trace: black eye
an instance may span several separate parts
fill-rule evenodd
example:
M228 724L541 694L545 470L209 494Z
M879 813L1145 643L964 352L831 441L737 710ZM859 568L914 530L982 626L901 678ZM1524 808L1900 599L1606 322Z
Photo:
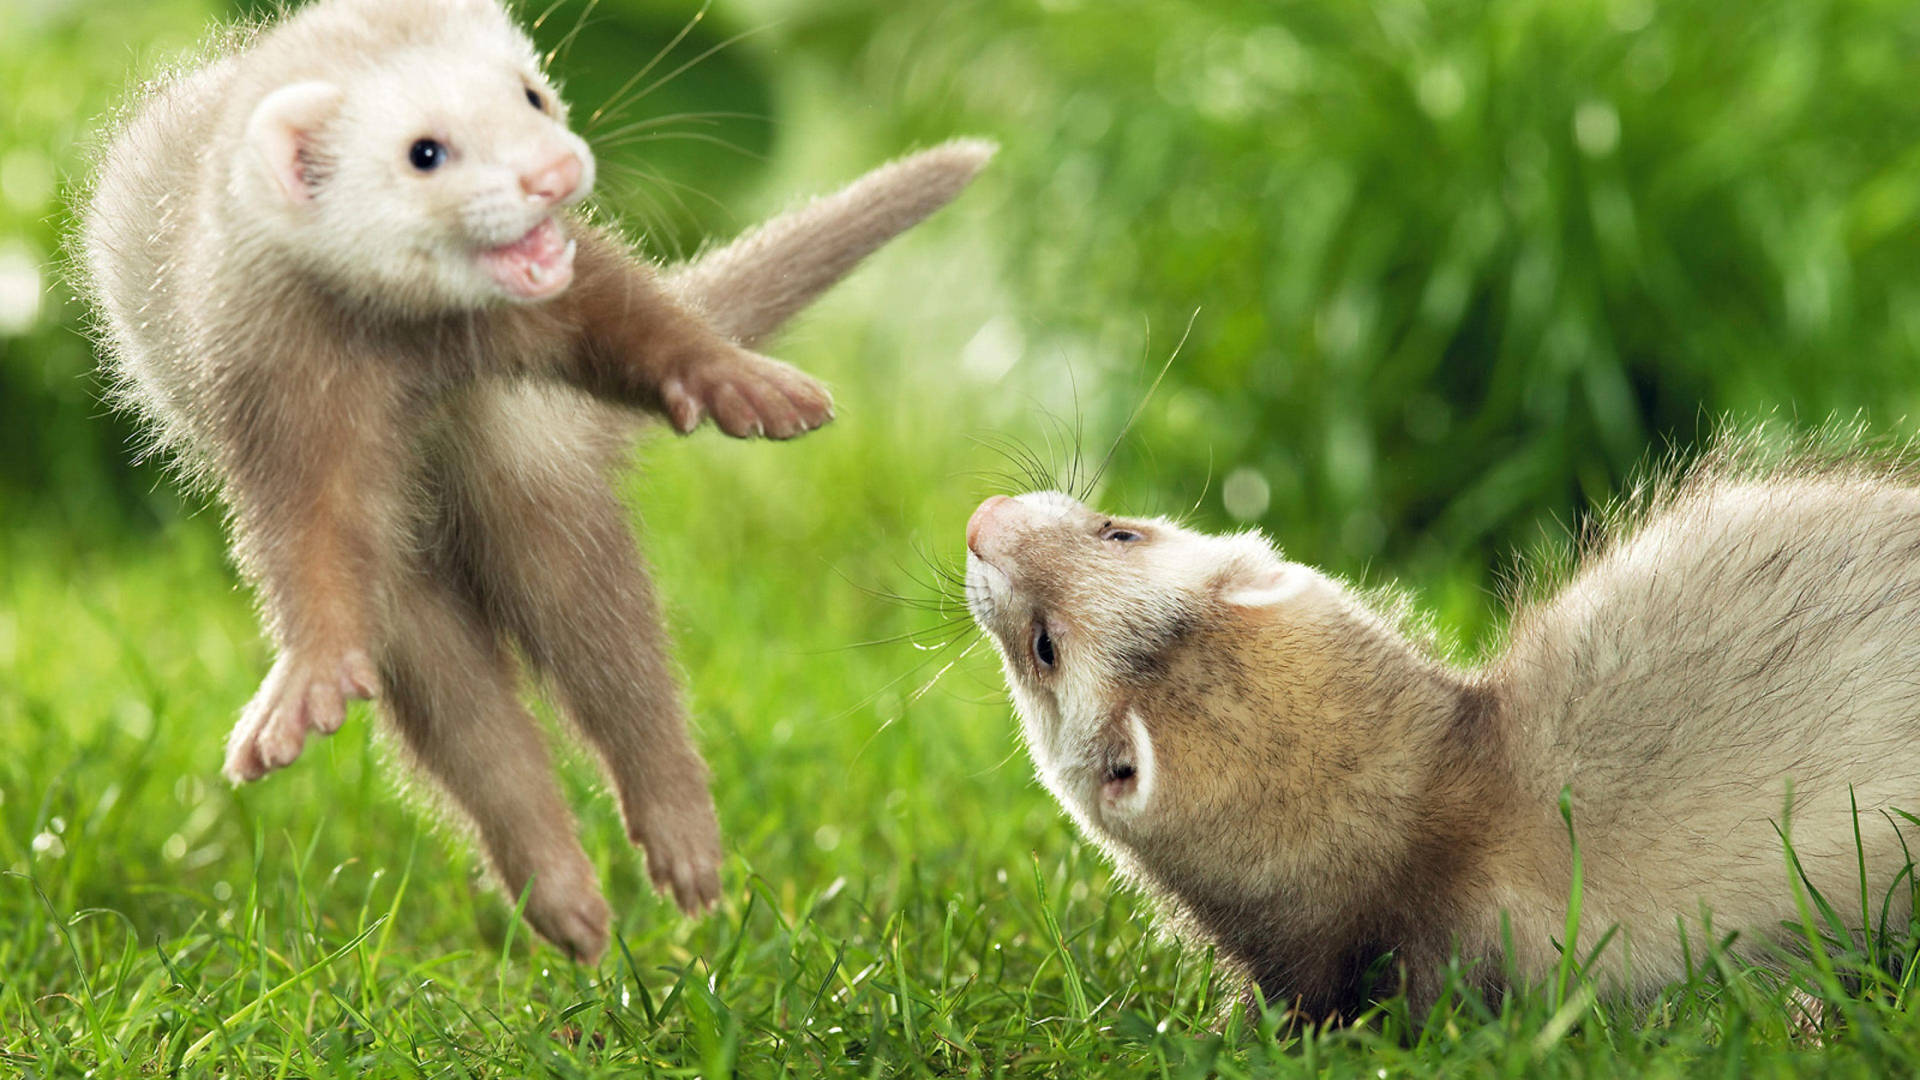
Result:
M1044 625L1035 625L1031 646L1033 655L1042 668L1051 669L1055 666L1056 658L1054 646L1050 636Z
M526 88L525 95L527 100L531 106L538 110L544 111L544 102L542 96L535 90L531 88Z
M1118 781L1123 782L1133 778L1136 774L1136 767L1131 764L1119 764L1110 768L1107 775L1108 781Z
M413 167L422 172L430 172L440 167L447 160L448 154L447 148L437 140L422 138L411 145L409 152L409 160Z
M1139 541L1143 537L1137 532L1122 528L1114 528L1110 523L1103 527L1100 535L1103 540L1125 543Z

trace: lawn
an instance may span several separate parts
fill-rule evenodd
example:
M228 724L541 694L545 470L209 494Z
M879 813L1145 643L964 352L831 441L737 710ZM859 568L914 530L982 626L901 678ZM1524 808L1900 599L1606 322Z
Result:
M588 761L566 764L569 789L615 910L620 944L596 969L571 964L509 917L513 901L477 884L474 858L398 787L370 715L258 785L232 790L218 776L222 736L269 661L205 513L138 540L103 542L22 527L9 532L0 566L0 1053L25 1075L548 1076L1315 1074L1636 1075L1818 1068L1902 1073L1920 1062L1920 1030L1895 997L1849 1004L1845 1024L1825 1050L1794 1036L1778 991L1737 979L1729 991L1705 976L1668 997L1632 1007L1547 991L1502 1003L1459 1005L1423 1028L1391 1007L1352 1031L1277 1031L1279 1013L1223 1022L1223 994L1206 954L1153 934L1146 904L1117 887L1037 784L1017 743L997 674L969 634L934 648L884 639L919 630L929 647L942 641L937 618L873 594L936 597L917 551L950 559L971 499L992 484L968 474L1003 464L968 438L984 431L895 367L895 345L861 334L864 312L897 309L874 274L784 353L834 378L844 400L841 421L787 446L730 443L710 433L650 441L631 491L672 613L729 851L722 908L691 922L652 895Z
M1919 37L1911 10L1894 4L1765 5L1729 39L1745 5L1568 4L1327 6L1144 4L1131 22L1085 4L719 5L662 71L749 30L628 113L746 112L763 118L673 129L735 143L602 141L602 156L665 176L610 170L609 202L671 256L922 142L972 132L1002 140L1002 160L958 205L878 257L771 350L834 384L839 421L791 445L657 434L643 441L627 490L666 603L727 840L721 907L696 921L654 896L588 759L563 753L568 790L614 910L618 945L590 969L531 939L461 838L402 780L367 710L284 772L236 790L218 776L225 733L272 659L221 545L218 510L177 495L155 467L124 464L125 427L95 401L80 313L51 269L82 138L131 71L194 40L215 4L28 4L0 0L0 101L19 102L19 125L0 131L0 877L0 1071L28 1076L1265 1075L1912 1075L1920 1072L1904 931L1862 963L1835 951L1781 979L1742 971L1703 946L1696 976L1651 1001L1599 1000L1577 976L1498 1001L1450 999L1430 1018L1390 1000L1350 1029L1317 1029L1272 1010L1237 1011L1207 952L1165 938L1032 778L994 661L939 585L977 500L1024 484L1007 439L1062 467L1102 457L1142 400L1103 492L1126 510L1189 513L1207 529L1257 523L1299 556L1422 594L1446 639L1468 654L1499 632L1497 587L1522 549L1563 544L1563 527L1649 455L1694 441L1702 415L1855 413L1897 432L1920 387L1914 278L1920 130L1899 58ZM608 2L557 64L576 102L602 100L698 10L694 4ZM1807 1032L1788 996L1795 984L1824 999L1825 1031ZM584 15L574 3L541 32L556 45ZM1192 322L1166 386L1143 394ZM1706 140L1735 108L1751 122Z

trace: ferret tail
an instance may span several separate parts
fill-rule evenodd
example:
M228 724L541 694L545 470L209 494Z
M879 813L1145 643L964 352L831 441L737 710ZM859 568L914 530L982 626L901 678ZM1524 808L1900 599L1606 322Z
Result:
M776 217L727 244L667 272L667 284L681 298L705 314L716 330L748 347L754 347L848 273L869 254L954 199L994 155L997 145L982 139L958 139L903 157L869 172L841 190Z

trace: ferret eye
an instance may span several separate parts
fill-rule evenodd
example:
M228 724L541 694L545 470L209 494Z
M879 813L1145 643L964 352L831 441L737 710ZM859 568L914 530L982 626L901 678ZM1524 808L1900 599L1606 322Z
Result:
M1135 531L1122 528L1115 528L1110 523L1103 527L1100 535L1102 540L1124 543L1136 542L1142 539L1141 534Z
M1055 667L1056 659L1055 647L1045 626L1041 624L1036 624L1031 642L1031 651L1037 663L1042 667L1049 670Z
M531 88L527 88L525 92L526 99L533 108L544 111L544 101L541 95L535 90Z
M422 172L431 172L443 165L449 156L446 146L435 139L423 138L412 144L409 151L409 160L413 167Z

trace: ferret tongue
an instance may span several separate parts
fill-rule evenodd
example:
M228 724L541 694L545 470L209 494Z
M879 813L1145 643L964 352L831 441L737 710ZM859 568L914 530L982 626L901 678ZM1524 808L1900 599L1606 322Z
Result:
M570 283L573 272L574 242L565 238L561 229L552 218L547 218L515 242L482 252L482 263L494 279L509 295L526 300L543 299L558 293Z

